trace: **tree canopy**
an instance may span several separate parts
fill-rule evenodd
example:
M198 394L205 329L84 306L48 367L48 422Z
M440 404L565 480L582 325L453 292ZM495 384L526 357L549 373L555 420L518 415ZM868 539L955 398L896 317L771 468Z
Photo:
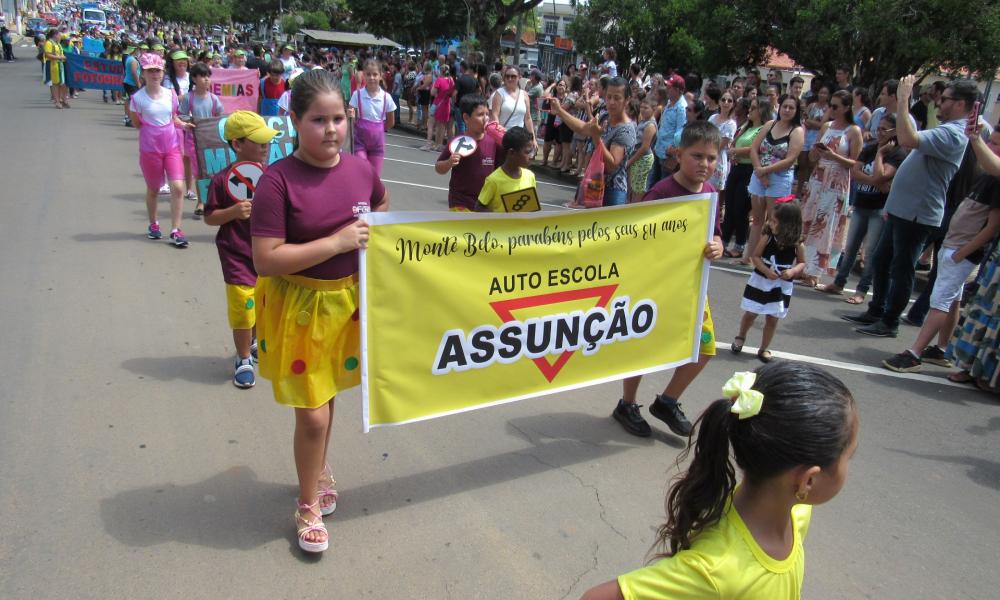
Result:
M794 0L767 3L756 0L733 0L723 3L706 0L593 0L582 6L569 32L581 50L596 59L603 47L613 44L623 65L633 58L653 70L695 70L707 75L728 73L765 63L771 48L784 54L813 74L831 78L840 64L852 67L857 84L870 85L924 69L928 71L946 70L955 76L967 71L987 79L1000 68L1000 37L994 35L1000 25L1000 4L994 0L971 0L959 3L943 0Z

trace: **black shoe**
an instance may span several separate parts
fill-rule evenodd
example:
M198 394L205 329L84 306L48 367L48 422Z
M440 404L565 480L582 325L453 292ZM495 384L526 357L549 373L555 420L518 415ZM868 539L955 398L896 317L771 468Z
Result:
M869 325L878 322L880 319L873 317L867 311L862 313L854 315L842 315L841 318L846 321L863 325Z
M657 395L649 410L650 414L664 422L674 434L684 437L690 436L693 428L691 423L687 418L681 409L679 403L670 403L663 400L661 395Z
M639 410L640 406L636 403L626 404L620 400L611 416L620 423L627 433L641 437L648 437L651 433L651 428L641 414Z
M932 267L931 263L918 263L915 268L915 272L925 273L929 273Z
M895 372L904 373L918 373L922 371L921 359L915 357L909 351L905 351L896 355L889 359L882 361L882 366Z
M921 360L937 365L948 368L951 368L955 365L946 357L945 352L936 345L928 345L921 353Z
M895 328L890 328L880 321L863 327L855 328L855 331L861 333L877 337L888 337L895 338L898 334L898 330Z
M907 315L900 316L901 321L909 325L914 326L919 328L922 327L922 322L917 322L913 320Z

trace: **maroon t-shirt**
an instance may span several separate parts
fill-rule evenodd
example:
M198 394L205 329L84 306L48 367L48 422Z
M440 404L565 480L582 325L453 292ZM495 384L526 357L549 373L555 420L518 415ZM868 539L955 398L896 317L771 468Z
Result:
M220 226L216 237L216 241L225 283L232 285L245 285L254 286L257 278L252 256L250 219L234 219ZM214 175L209 185L204 211L206 217L216 211L226 209L237 203L227 192L227 178L231 164Z
M692 195L695 194L674 180L674 176L671 175L660 181L647 191L641 201L649 201L663 199L674 198ZM714 193L718 191L710 183L704 182L700 193ZM715 227L715 236L722 237L719 211L717 211Z
M370 162L342 152L338 164L331 168L320 168L308 164L291 155L272 164L261 178L256 189L251 219L251 232L253 236L283 238L288 243L300 244L330 236L369 211L383 199L386 190ZM358 250L336 255L326 261L294 274L321 280L334 280L349 276L359 271Z
M461 158L458 165L451 169L451 177L449 185L448 200L449 209L461 207L474 211L480 193L488 176L502 164L504 155L502 148L490 135L484 135L483 139L477 141L477 150L469 156ZM448 144L439 156L438 161L449 159L452 155Z

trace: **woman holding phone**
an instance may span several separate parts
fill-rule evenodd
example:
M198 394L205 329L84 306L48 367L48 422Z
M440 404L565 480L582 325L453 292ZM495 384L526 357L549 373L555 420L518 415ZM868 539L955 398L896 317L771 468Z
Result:
M835 275L838 262L842 251L850 207L849 198L851 177L850 173L863 145L861 129L855 124L852 93L841 89L833 95L817 141L810 151L810 161L816 164L802 198L803 228L806 251L806 267L800 284L817 288L821 274Z
M784 94L780 99L777 119L771 121L762 128L751 145L750 157L754 170L749 186L753 219L747 248L756 248L764 225L768 220L775 201L779 198L791 195L793 180L793 167L802 150L804 133L800 120L800 100Z

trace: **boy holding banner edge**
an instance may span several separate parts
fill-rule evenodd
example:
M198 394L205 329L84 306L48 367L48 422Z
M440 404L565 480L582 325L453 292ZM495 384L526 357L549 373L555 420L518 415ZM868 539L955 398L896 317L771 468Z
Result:
M255 385L253 362L257 359L256 320L254 305L257 276L253 262L250 226L251 200L237 201L228 192L231 164L214 175L208 187L204 218L206 224L219 227L216 241L225 281L229 321L237 351L237 357L233 382L236 387L249 388ZM248 161L267 166L270 142L278 132L268 127L261 116L248 111L238 111L227 118L223 136L237 156L233 164Z
M680 145L676 152L680 170L657 183L643 196L643 201L680 197L695 194L717 192L708 181L714 172L720 151L721 137L718 128L706 121L695 121L687 124L681 137ZM716 353L714 330L709 304L706 298L698 362L687 363L675 369L672 377L662 394L656 396L649 410L652 415L665 422L674 434L686 437L691 434L692 426L680 407L679 398ZM639 411L635 398L642 376L623 379L623 395L612 415L628 433L642 437L650 436L651 429ZM715 233L712 241L705 244L704 257L709 260L718 260L724 253L718 215L716 215Z

